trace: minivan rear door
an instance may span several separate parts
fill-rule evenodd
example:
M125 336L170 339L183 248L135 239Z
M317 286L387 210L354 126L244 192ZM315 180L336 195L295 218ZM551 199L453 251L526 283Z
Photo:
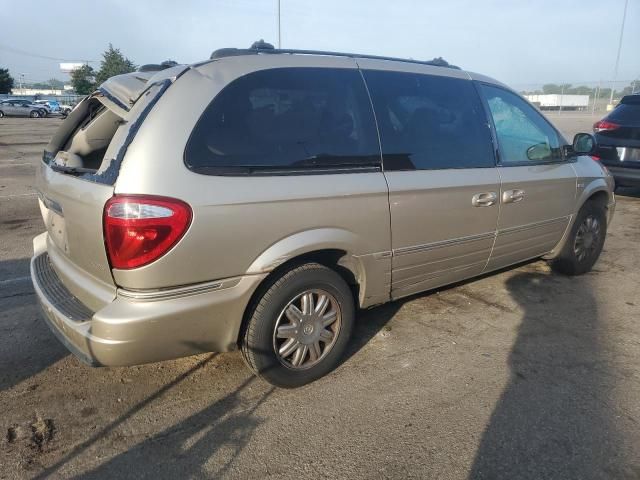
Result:
M120 82L115 77L104 83L100 90L80 103L67 117L45 150L43 160L38 169L36 183L42 215L48 233L47 250L51 262L67 288L89 307L97 309L114 298L116 290L105 248L103 233L103 211L105 203L113 196L115 182L124 153L134 136L136 123L142 120L157 98L167 87L169 79L147 86L140 80ZM126 89L123 85L138 85L137 89Z
M496 167L490 133L482 105L473 84L462 71L433 66L408 64L401 66L379 60L357 59L371 94L381 139L384 172L388 185L392 232L392 298L398 298L480 274L486 266L494 240L499 207L499 179Z

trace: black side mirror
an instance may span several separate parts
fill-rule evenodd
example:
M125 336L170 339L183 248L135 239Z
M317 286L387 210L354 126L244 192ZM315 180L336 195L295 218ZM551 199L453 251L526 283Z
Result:
M586 133L578 133L574 136L572 148L575 155L588 155L594 152L596 148L596 141L593 135Z

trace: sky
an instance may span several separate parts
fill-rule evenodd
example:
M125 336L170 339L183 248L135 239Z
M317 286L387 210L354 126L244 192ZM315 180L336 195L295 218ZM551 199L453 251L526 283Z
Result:
M466 70L482 73L521 89L539 86L546 83L596 84L599 80L612 81L625 0L365 0L281 0L281 47L352 52L428 60L440 56ZM110 42L137 64L156 63L169 58L187 64L208 58L213 50L223 47L248 47L259 38L277 45L277 0L154 0L60 0L52 1L19 0L0 0L0 68L9 68L17 82L21 73L27 82L44 81L51 78L68 79L68 75L60 73L58 59L73 61L98 60ZM640 77L640 0L629 0L627 16L617 78L621 81ZM26 53L54 58L39 58Z

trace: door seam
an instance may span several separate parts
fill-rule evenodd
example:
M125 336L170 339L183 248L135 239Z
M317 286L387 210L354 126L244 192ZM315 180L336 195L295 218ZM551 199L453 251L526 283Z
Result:
M502 178L499 166L495 166L498 177L499 186L498 205L498 212L494 232L494 237L490 252L484 267L483 266L482 273L485 272L491 260L495 246L497 241L498 233L498 228L500 220L502 205L502 193L503 185Z

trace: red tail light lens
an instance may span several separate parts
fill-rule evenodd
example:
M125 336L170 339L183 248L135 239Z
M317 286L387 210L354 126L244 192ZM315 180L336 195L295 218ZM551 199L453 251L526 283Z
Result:
M103 219L105 242L108 256L112 268L123 269L132 269L151 263L167 253L180 239L184 234L189 226L192 218L191 208L184 202L174 199L162 197L134 195L113 196L105 205Z
M593 126L593 130L597 133L603 131L607 131L614 130L620 127L619 125L605 120L603 120L596 122Z

